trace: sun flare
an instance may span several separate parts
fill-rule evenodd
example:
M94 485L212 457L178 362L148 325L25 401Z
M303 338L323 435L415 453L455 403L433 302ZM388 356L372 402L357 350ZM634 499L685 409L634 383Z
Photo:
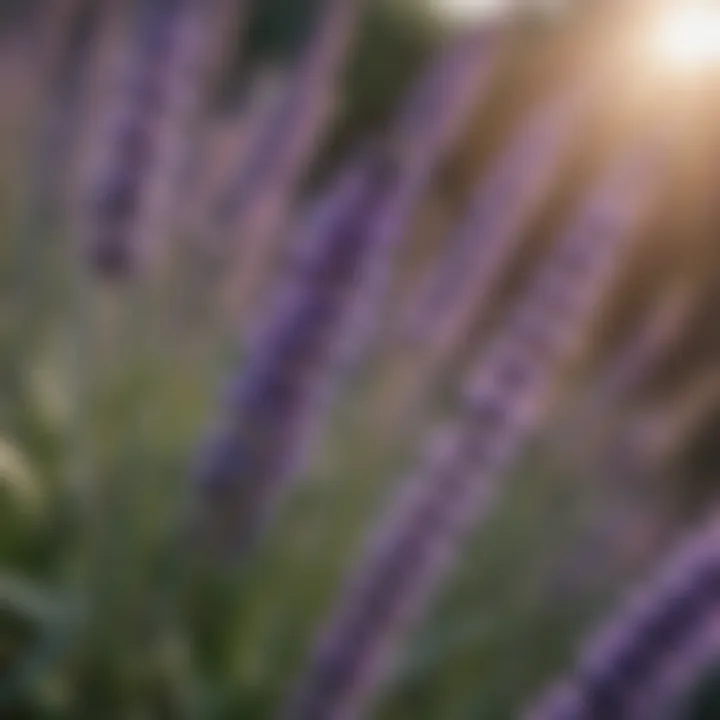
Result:
M693 73L720 68L720 4L708 2L691 2L684 0L667 8L658 18L653 39L657 56L661 58L665 68L672 71L684 73Z

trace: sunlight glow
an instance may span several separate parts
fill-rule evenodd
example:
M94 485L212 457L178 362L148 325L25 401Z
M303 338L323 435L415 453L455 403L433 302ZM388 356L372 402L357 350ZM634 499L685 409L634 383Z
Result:
M687 0L666 8L657 21L653 38L656 56L661 56L664 68L675 72L695 73L720 67L720 4L705 2L692 3Z

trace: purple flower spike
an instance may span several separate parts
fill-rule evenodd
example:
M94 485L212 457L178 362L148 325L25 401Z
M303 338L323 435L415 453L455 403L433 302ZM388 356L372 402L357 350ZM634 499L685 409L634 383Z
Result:
M288 269L288 277L267 316L251 340L252 350L248 365L227 393L224 415L202 454L197 473L200 509L198 533L220 551L236 548L255 535L272 510L278 495L302 468L308 443L343 359L343 338L356 331L357 284L362 284L369 225L374 221L393 180L393 163L383 156L366 158L346 174L328 196L315 209Z
M716 518L677 552L657 581L635 592L625 611L599 632L582 655L578 669L574 676L558 685L540 703L525 714L527 720L658 720L677 717L678 705L683 695L720 658L720 524Z
M221 6L218 0L148 0L137 6L121 84L117 93L117 107L112 120L106 155L96 170L84 215L87 254L93 267L105 277L124 277L134 272L143 261L153 254L154 247L169 229L171 201L179 170L184 157L185 138L189 121L200 100L200 90L211 48L210 37L213 15Z

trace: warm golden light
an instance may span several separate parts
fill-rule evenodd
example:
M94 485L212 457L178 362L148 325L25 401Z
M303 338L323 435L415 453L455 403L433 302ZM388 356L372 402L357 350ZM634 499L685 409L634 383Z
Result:
M683 0L678 3L666 8L658 19L653 39L657 53L667 69L680 72L696 72L708 69L720 68L720 4L707 2L694 2Z

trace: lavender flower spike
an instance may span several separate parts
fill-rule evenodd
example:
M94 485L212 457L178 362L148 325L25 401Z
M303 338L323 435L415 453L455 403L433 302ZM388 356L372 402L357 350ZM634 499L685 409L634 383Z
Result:
M106 157L100 159L84 213L87 252L93 267L106 276L125 276L151 255L158 240L169 230L171 198L184 153L184 140L189 121L199 102L203 76L210 56L213 13L223 7L219 0L147 0L134 7L132 38L128 49L122 81L117 93L115 113L112 119Z
M219 551L237 549L254 536L267 519L281 491L301 469L309 435L314 429L343 355L344 337L356 331L356 285L363 282L364 265L362 255L366 250L368 223L373 221L388 192L393 166L383 157L369 157L351 169L312 214L307 231L299 240L283 289L251 343L253 349L247 368L229 391L224 415L202 454L196 475L199 511L196 528L198 535Z
M716 517L676 554L655 582L636 592L625 611L599 632L583 654L576 674L553 689L541 702L526 713L527 720L660 720L678 717L678 705L683 695L720 657L720 518Z
M459 419L437 436L417 477L411 479L394 502L379 529L371 535L365 558L345 591L285 717L295 720L348 720L359 716L370 704L386 678L403 639L424 612L458 552L461 539L489 508L499 477L515 457L529 431L537 424L543 400L549 389L555 368L579 339L615 270L629 235L646 212L658 189L659 175L647 162L658 158L654 145L648 158L647 147L616 166L588 202L539 275L523 301L470 382Z

